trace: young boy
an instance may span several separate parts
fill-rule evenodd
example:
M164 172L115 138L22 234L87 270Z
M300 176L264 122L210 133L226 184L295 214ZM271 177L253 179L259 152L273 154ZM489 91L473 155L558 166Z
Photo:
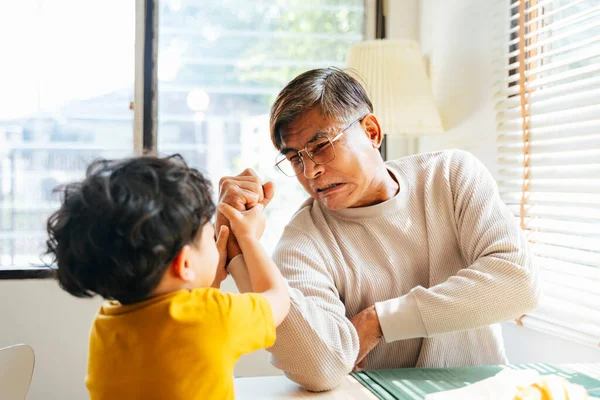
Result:
M275 338L275 327L283 321L289 310L287 286L278 270L259 243L265 224L262 206L242 213L224 204L218 208L229 220L231 228L243 252L254 293L230 294L220 292L218 288L225 277L226 246L229 230L223 226L215 245L214 230L210 221L215 211L209 182L196 170L188 167L180 156L161 158L147 156L115 161L100 160L91 164L83 181L65 186L62 206L48 221L48 251L58 266L58 279L62 288L77 297L90 297L97 294L108 300L101 308L92 326L86 383L92 399L234 399L233 368L240 355L273 345Z

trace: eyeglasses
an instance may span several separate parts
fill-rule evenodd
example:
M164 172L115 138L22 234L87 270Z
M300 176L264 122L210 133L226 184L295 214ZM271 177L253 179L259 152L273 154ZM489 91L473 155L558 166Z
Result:
M304 172L305 159L302 153L305 153L315 164L320 165L328 163L335 159L335 150L333 143L340 139L344 133L357 123L365 118L366 115L351 123L332 139L326 136L319 136L307 143L304 148L296 152L290 152L286 154L281 153L277 156L275 166L288 177L294 177Z

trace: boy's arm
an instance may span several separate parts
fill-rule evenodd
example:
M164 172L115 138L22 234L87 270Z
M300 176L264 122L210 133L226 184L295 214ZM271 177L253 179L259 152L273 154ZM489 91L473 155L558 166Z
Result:
M275 325L278 327L288 314L290 306L290 300L287 285L279 270L256 239L251 237L237 238L248 269L248 274L253 291L261 294L266 297L272 309Z
M223 203L219 205L219 209L231 222L234 227L239 227L236 237L245 260L247 267L248 275L252 291L263 295L267 300L271 307L276 327L282 322L288 313L290 304L287 286L279 270L260 244L257 238L260 234L257 235L252 229L241 229L241 226L250 227L246 221L242 221L245 217L238 211L227 204ZM263 205L258 203L253 210L245 212L250 214L257 213L262 213Z
M231 260L227 267L228 272L232 277L240 293L252 292L252 287L250 279L246 265L242 254L240 253Z
M263 185L257 174L251 169L247 169L236 176L225 176L220 179L219 186L219 203L225 203L230 205L239 211L243 211L251 209L257 204L261 204L265 209L274 196L274 186L272 182L267 182ZM241 255L241 250L234 235L230 235L227 246L228 260L233 260L236 256ZM229 220L220 212L217 213L216 224L217 230L223 225L229 227Z

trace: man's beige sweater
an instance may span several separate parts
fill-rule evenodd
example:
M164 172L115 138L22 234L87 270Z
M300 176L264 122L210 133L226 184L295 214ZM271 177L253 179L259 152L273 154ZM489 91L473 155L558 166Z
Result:
M288 281L292 305L289 315L277 330L277 342L271 349L272 363L290 378L310 390L325 390L335 387L354 366L359 348L358 334L349 319L375 303L384 337L368 356L368 369L411 367L444 367L501 364L507 362L499 323L535 309L539 299L539 286L531 252L526 239L511 213L500 199L495 182L483 165L469 153L455 150L413 156L387 162L386 167L399 183L400 189L394 198L374 206L331 211L312 199L304 203L287 226L274 253L274 260ZM243 256L232 260L229 269L242 290L245 285Z

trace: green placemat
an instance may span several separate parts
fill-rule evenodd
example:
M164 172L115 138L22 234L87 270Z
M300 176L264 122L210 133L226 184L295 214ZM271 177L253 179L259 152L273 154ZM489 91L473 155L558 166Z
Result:
M463 387L495 375L504 368L518 369L533 369L544 375L555 374L563 377L574 383L585 387L593 397L600 395L600 381L565 367L556 366L548 364L525 364L521 365L497 366L434 369L399 369L363 371L351 374L381 400L406 400L422 399L429 394Z

